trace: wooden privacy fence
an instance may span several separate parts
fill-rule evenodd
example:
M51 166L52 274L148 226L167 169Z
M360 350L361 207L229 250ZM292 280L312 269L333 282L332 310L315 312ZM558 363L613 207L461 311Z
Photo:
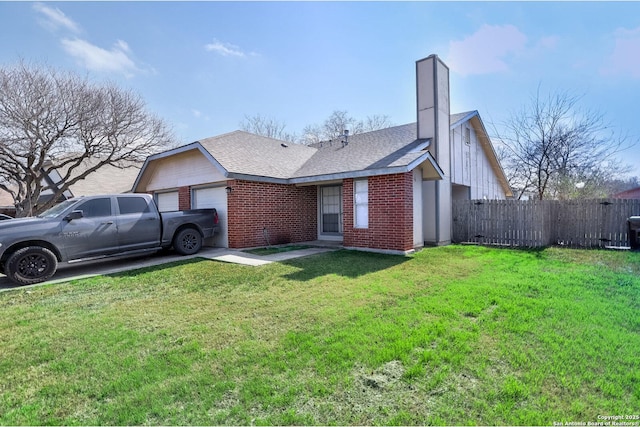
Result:
M581 248L624 247L629 246L628 226L627 219L631 216L640 216L640 200L626 199L599 199L595 200L573 200L569 201L541 200L522 201L514 200L453 200L453 233L452 240L457 243L468 242L497 245L535 247L557 245Z

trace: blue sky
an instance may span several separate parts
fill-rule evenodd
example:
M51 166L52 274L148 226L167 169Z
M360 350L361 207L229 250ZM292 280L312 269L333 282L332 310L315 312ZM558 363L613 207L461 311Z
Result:
M287 123L286 131L299 133L306 124L320 123L335 110L346 110L355 118L384 113L397 125L415 121L415 61L435 52L450 66L452 113L478 109L488 129L528 103L540 85L542 92L565 90L582 96L581 106L602 112L618 134L628 134L632 141L640 138L640 3L634 2L78 2L0 2L0 64L7 65L22 59L80 72L98 81L113 81L142 95L151 110L171 123L181 144L237 129L245 115L263 115ZM635 166L634 174L640 176L640 144L622 154L626 162Z

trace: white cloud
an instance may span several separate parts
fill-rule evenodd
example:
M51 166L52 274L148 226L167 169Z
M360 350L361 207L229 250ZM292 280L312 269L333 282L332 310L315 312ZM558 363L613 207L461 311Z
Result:
M203 112L197 109L191 109L191 111L193 115L196 119L201 119L209 122L210 118L209 116L202 113Z
M137 66L133 59L131 50L125 41L118 40L111 49L104 49L78 37L72 38L67 37L60 39L63 49L83 66L90 70L122 73L129 77L138 72L144 71ZM76 34L82 33L81 27L75 22L64 14L60 9L51 7L38 1L32 8L43 17L40 23L51 31L64 30L69 36L69 32Z
M446 62L452 70L464 76L474 74L483 74L508 71L509 67L506 61L510 56L523 53L526 47L527 37L513 25L493 26L484 24L480 29L470 36L460 41L450 41L449 46L449 54Z
M40 21L43 25L51 30L57 30L59 27L77 33L81 32L79 25L69 18L58 8L52 8L40 2L33 4L33 9L45 17L47 19Z
M120 72L130 77L134 73L140 71L131 57L131 51L126 42L119 40L110 51L94 45L84 40L76 38L77 39L63 39L61 42L66 52L75 58L83 65L89 69L97 71Z
M207 44L204 46L207 51L212 51L224 56L233 56L245 58L248 54L241 50L238 46L228 43L224 43L216 39L211 43ZM256 55L251 53L249 55Z
M599 71L604 75L628 75L634 78L640 78L640 27L630 30L623 28L617 29L614 34L615 40L615 45L613 51L609 57L607 63Z

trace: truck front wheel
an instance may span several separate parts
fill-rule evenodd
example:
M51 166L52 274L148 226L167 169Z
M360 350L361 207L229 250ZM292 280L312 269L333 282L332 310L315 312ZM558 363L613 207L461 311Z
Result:
M18 250L9 257L5 265L5 273L9 279L16 283L23 285L28 285L43 282L53 276L56 271L58 263L56 257L50 250L43 247L35 246L30 246Z
M191 255L197 253L201 249L202 245L202 237L198 231L192 228L185 228L176 234L173 240L173 246L176 252L182 255Z

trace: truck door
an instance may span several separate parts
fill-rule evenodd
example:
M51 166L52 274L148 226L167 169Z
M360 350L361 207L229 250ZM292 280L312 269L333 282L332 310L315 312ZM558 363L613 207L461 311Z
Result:
M112 199L109 197L91 199L78 205L74 210L80 210L84 213L82 218L74 219L63 224L62 229L62 235L65 240L65 245L67 252L68 259L72 260L75 259L87 258L117 252L118 248L117 235L117 226L114 220L112 209Z
M143 197L131 196L118 196L117 200L119 211L117 218L118 228L118 242L121 251L151 248L160 246L161 228L160 217L156 210L149 206L147 199Z

